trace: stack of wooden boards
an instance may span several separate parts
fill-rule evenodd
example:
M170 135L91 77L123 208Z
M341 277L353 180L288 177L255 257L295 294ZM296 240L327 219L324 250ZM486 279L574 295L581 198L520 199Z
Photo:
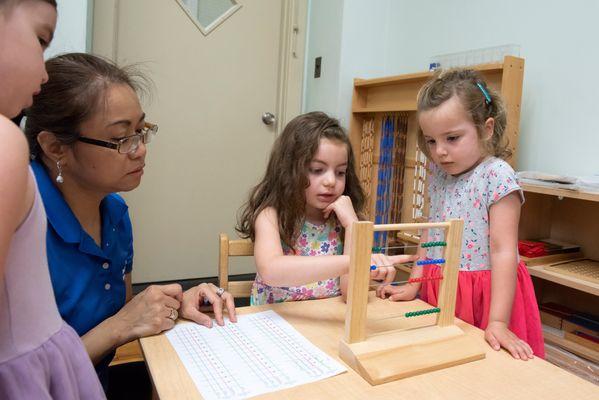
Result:
M581 313L560 304L548 302L541 304L539 308L546 342L546 359L551 362L577 375L599 385L599 316Z
M590 350L589 355L589 359L597 362L595 353L599 354L599 316L576 312L576 311L562 305L554 303L546 303L539 305L542 323L547 326L560 330L563 334L563 339L577 343ZM584 357L585 353L580 355Z

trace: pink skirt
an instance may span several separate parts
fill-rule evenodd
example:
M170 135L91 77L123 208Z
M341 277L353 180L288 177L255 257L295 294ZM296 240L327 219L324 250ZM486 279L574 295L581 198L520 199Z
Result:
M524 263L520 261L517 272L517 284L513 304L509 329L521 339L529 343L536 357L545 358L545 352L540 317L532 280ZM491 271L459 271L456 304L456 316L462 320L483 330L487 328L491 299ZM434 306L438 305L439 280L432 280L422 282L420 294L421 299ZM442 273L439 266L424 267L423 277L438 275Z

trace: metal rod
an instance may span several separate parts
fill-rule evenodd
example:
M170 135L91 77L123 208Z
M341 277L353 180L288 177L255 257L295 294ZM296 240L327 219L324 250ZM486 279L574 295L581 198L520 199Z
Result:
M398 249L416 248L421 247L418 245L407 245L403 246L390 246L382 247L374 246L381 250Z
M388 319L410 318L420 316L436 314L440 312L440 309L436 308L428 308L430 309L421 310L406 312L396 315L380 318L377 319L377 321L390 320ZM426 325L429 326L435 326L433 325Z
M416 283L425 281L440 280L444 278L441 276L432 276L434 277L420 278L411 278L407 280L401 281L396 281L385 283L375 284L371 284L370 287L372 289L376 289L377 287L390 285L391 286L398 286L402 284L411 283Z
M415 223L393 224L374 224L374 232L383 231L415 231L426 229L438 228L442 228L449 229L450 224L447 222L439 222L435 223Z

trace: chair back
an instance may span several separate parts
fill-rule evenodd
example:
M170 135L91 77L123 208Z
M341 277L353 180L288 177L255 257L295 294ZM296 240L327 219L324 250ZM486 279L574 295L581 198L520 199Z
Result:
M218 278L219 286L225 289L235 297L249 297L251 293L251 288L254 281L229 281L229 257L244 256L253 256L254 252L254 247L252 241L248 239L240 239L230 240L227 234L221 233L219 236L219 261Z

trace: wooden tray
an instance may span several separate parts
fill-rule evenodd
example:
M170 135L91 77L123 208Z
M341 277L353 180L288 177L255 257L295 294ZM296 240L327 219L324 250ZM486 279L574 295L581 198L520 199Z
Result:
M599 261L588 259L577 259L579 260L574 260L554 263L544 267L544 269L561 274L571 276L583 280L599 284Z
M538 257L531 258L520 255L520 260L524 261L527 267L531 267L540 265L551 264L564 261L571 261L580 259L585 256L580 252L576 252L574 253L565 253L549 255Z

